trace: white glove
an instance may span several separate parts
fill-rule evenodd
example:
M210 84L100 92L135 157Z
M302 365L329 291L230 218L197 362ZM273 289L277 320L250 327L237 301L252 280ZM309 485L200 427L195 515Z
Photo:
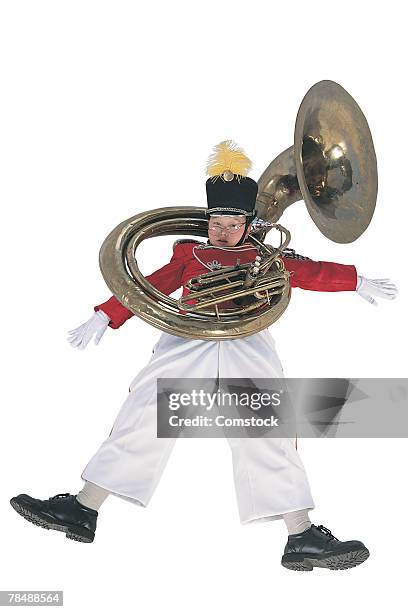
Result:
M101 310L98 310L88 321L77 328L73 330L69 331L70 337L66 338L74 348L78 348L82 350L86 347L93 335L95 334L94 343L97 345L102 337L108 326L111 319Z
M398 291L396 285L390 282L390 279L368 279L357 274L357 283L356 292L364 299L376 306L379 305L373 296L380 297L386 299L395 299Z

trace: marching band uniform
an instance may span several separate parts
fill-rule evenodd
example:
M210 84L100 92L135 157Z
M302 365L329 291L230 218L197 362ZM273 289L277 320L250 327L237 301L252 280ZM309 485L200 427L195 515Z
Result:
M282 378L284 374L272 337L266 329L246 337L219 341L190 339L162 332L149 361L131 383L128 395L115 421L108 437L89 461L81 475L82 479L131 502L144 506L148 504L160 478L175 442L175 438L156 438L156 382L159 377L174 378ZM145 278L164 294L169 295L183 285L183 295L189 294L185 284L193 277L223 266L252 262L259 253L257 247L245 241L246 231L255 216L254 206L257 194L257 183L245 175L251 162L230 140L217 146L208 166L207 194L208 214L227 215L245 215L245 230L235 247L219 247L190 239L176 240L171 261ZM286 438L228 438L232 453L233 472L240 519L242 523L277 519L315 508L305 470L293 440ZM392 288L383 278L372 282L358 275L355 266L314 260L294 254L290 248L283 253L284 266L290 273L290 287L315 291L357 291L366 299L372 301L371 293L391 298ZM314 564L334 569L352 567L364 561L370 553L360 541L339 542L325 527L312 525L300 533L289 535L282 563L291 569L311 570ZM66 493L42 501L23 494L11 499L12 506L28 520L45 527L65 531L67 536L82 541L93 541L96 525L97 511L80 503L75 496ZM106 327L119 328L134 315L113 295L106 301L95 306L93 319L74 331L74 346L85 346L96 330L98 343ZM231 304L226 300L220 307L227 307Z
M271 335L267 329L245 338L218 341L185 339L163 332L154 349L152 359L130 385L130 394L123 405L110 434L82 473L82 478L145 506L149 502L176 439L156 439L156 381L158 377L175 378L189 377L226 378L251 377L256 378L283 378L283 370ZM292 440L272 438L228 439L232 447L234 476L241 523L280 518L285 513L314 506L304 467ZM237 257L244 263L254 260L259 250L250 244L225 250L216 247L201 251L197 242L176 242L171 262L145 278L167 296L192 277L208 271L204 263L217 261L223 265L235 265ZM285 266L291 273L291 286L318 291L355 291L357 275L354 265L293 259L288 256L285 260ZM101 309L109 318L111 328L118 328L133 315L113 295L109 300L94 307L96 311Z

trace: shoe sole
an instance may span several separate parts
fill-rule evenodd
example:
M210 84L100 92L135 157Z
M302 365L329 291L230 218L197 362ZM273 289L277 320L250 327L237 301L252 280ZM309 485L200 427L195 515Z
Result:
M31 507L23 505L21 502L11 499L10 503L14 510L29 522L46 529L50 529L65 532L67 538L84 543L91 543L94 539L94 534L85 528L82 528L78 526L55 522L52 522L49 517L40 513L35 513Z
M299 553L290 553L283 555L281 564L288 569L298 571L312 571L314 567L318 567L333 570L345 570L360 565L369 557L369 551L366 547L355 550L337 554L316 555L316 556L311 555L307 556Z

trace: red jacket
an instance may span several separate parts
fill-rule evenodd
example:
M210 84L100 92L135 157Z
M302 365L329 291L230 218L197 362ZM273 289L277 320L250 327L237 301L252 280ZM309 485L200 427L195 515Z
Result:
M242 264L254 260L258 252L257 248L250 243L246 243L240 247L236 247L228 251L221 250L216 247L210 249L200 250L198 242L176 242L173 248L173 255L170 262L146 277L148 281L163 293L169 295L193 277L211 270L211 261L223 265L235 265L238 258ZM297 287L308 290L317 291L355 291L357 282L357 272L355 266L322 261L315 261L308 259L296 259L289 255L283 257L285 268L291 273L290 284L292 288ZM134 315L113 295L104 303L94 306L95 311L102 309L111 319L109 326L116 329ZM188 289L183 286L183 295L189 294Z

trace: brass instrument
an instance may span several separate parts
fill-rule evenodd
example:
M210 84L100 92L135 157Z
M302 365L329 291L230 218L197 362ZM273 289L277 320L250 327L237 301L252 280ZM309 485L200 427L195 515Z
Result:
M290 300L289 273L285 270L282 255L290 240L290 232L277 222L287 207L303 198L312 219L322 233L332 241L346 243L356 240L368 227L374 211L377 192L377 169L375 152L369 127L362 112L352 97L337 83L325 80L314 85L306 94L298 111L295 128L294 144L271 162L258 180L257 215L270 224L249 234L248 240L257 246L260 255L255 262L213 271L191 279L188 284L191 293L177 300L160 292L143 277L137 264L136 249L147 238L172 234L207 237L206 207L163 207L138 214L122 222L107 237L100 248L100 269L110 290L129 310L155 327L172 334L193 339L220 340L249 336L270 326L282 315ZM265 244L264 239L270 228L280 232L280 244L276 246ZM220 308L221 303L232 299L238 305L233 308Z

